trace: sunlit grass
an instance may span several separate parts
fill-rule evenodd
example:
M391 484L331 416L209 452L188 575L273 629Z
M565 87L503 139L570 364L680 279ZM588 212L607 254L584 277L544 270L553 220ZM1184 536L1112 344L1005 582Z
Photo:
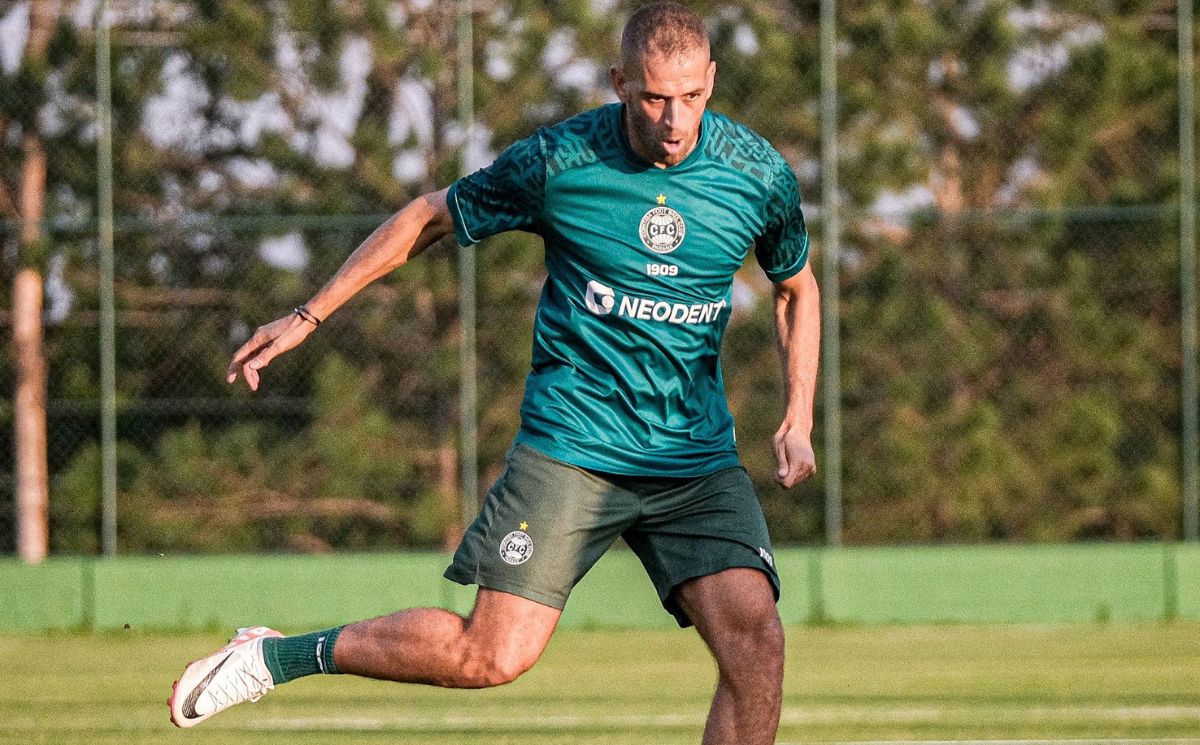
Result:
M112 634L0 636L0 742L7 743L332 743L698 743L716 669L694 632L562 631L533 670L511 686L483 691L449 691L341 677L303 679L279 689L257 704L239 707L189 731L176 731L168 722L165 701L182 664L224 643L218 636L145 634L134 630ZM797 628L790 629L781 743L896 740L1200 738L1200 625L1192 623L1146 625Z

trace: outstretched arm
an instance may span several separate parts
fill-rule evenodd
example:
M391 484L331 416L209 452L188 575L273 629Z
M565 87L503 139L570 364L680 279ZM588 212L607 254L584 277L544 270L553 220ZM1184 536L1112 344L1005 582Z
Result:
M810 266L806 266L802 271L786 280L776 283L774 295L777 338L784 372L785 412L783 423L774 436L773 444L778 463L775 479L783 488L789 488L816 473L815 457L811 442L815 388L817 375L820 338L819 295L817 285Z
M375 230L347 259L336 273L306 304L307 310L318 319L324 319L371 282L397 268L432 244L453 231L453 226L446 202L447 189L416 198ZM252 391L258 389L260 372L274 357L302 343L317 326L297 313L291 313L257 329L250 339L235 352L228 369L227 380L232 384L240 371Z

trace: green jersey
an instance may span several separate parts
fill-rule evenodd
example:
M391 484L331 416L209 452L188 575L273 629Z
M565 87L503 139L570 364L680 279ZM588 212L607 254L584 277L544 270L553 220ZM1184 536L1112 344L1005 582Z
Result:
M520 228L544 239L547 276L535 317L532 368L527 380L517 441L557 459L586 468L622 475L699 476L738 464L732 420L725 397L718 350L730 313L732 279L753 245L760 265L773 282L789 278L805 267L809 248L795 176L779 153L748 128L716 113L704 112L698 144L683 162L663 170L643 161L632 150L622 128L623 106L612 103L541 130L504 150L492 165L453 183L447 197L458 242L466 247L499 232Z

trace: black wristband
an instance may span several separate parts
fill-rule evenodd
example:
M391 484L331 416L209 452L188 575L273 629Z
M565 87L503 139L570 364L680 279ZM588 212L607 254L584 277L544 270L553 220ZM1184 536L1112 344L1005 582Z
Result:
M302 305L295 308L293 312L301 318L301 319L319 327L322 321L309 311L306 306Z

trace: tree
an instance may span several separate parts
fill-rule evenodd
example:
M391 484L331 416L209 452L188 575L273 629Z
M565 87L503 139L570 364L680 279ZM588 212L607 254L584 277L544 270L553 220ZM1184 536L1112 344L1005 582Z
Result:
M1169 221L1111 226L1062 212L1077 204L1163 203L1171 195L1174 130L1173 32L1164 30L1151 3L1101 7L1077 2L1049 6L995 1L983 3L862 2L845 6L843 180L851 203L868 213L853 225L845 308L846 440L854 456L848 461L849 538L855 541L1119 538L1171 534L1178 494L1174 471L1174 395L1151 382L1174 378L1173 256L1146 247L1170 247ZM906 202L926 209L924 216L893 213Z
M6 166L0 172L0 215L18 224L18 265L12 280L13 291L12 316L15 381L13 417L15 430L15 485L18 553L28 562L40 562L48 550L48 477L46 419L46 365L42 343L42 266L48 246L45 227L49 162L47 136L38 115L48 96L51 73L56 63L61 63L62 47L71 42L60 38L56 49L52 44L56 31L62 30L59 6L46 0L35 0L28 5L28 30L18 69L0 84L8 93L0 97L0 146Z
M313 291L371 228L410 197L449 182L458 172L463 133L456 124L454 6L422 3L282 3L271 5L231 1L182 5L183 14L126 20L114 32L114 68L124 71L114 91L119 183L116 198L117 214L152 219L151 229L124 229L117 290L123 304L120 356L122 398L148 403L122 414L123 428L153 450L170 445L175 427L197 421L186 399L228 400L237 408L203 416L205 431L215 434L247 414L275 418L290 438L322 427L321 412L306 407L322 357L338 350L372 386L371 395L410 434L404 456L413 466L411 482L436 485L447 541L454 538L457 497L457 300L452 253L436 248L404 271L375 285L349 310L330 320L311 342L273 367L265 396L225 388L221 373L230 343ZM315 213L365 216L296 224L266 216ZM151 33L175 42L167 47L136 44ZM230 226L274 222L263 233ZM140 312L144 325L129 323ZM425 495L427 488L400 490Z
M204 0L119 16L114 41L117 184L121 479L125 549L150 548L158 521L191 548L430 545L453 540L457 523L457 283L453 250L443 245L370 288L301 347L273 364L266 389L254 395L222 383L227 354L255 327L307 297L386 214L538 127L611 99L606 76L627 2L480 0L474 3L475 129L469 139L457 120L456 3ZM847 541L1055 540L1175 534L1177 401L1167 384L1177 372L1173 224L1156 206L1175 199L1173 29L1159 2L1120 4L865 0L839 4L841 179L849 215L842 275ZM694 4L710 21L719 73L713 106L767 136L797 171L807 204L818 191L819 81L817 2L767 0ZM739 275L726 355L726 380L743 454L779 541L818 540L822 532L819 481L788 494L773 487L770 441L781 411L768 282L751 262ZM536 238L511 233L477 248L480 305L481 447L484 483L497 473L516 424L542 270ZM86 34L61 23L46 54L53 61L38 98L0 80L5 116L15 122L15 99L65 113L47 141L47 215L59 219L91 214L88 76ZM51 399L94 397L94 341L74 316L47 329ZM78 308L88 308L96 289L85 252L59 230L50 254L69 257L64 276ZM55 547L85 549L92 493L65 485L56 524L72 526ZM85 484L96 459L84 435L57 454L64 484ZM25 163L14 123L1 141L5 163ZM215 514L252 517L245 533ZM254 513L257 492L279 509ZM371 504L340 502L355 492Z

